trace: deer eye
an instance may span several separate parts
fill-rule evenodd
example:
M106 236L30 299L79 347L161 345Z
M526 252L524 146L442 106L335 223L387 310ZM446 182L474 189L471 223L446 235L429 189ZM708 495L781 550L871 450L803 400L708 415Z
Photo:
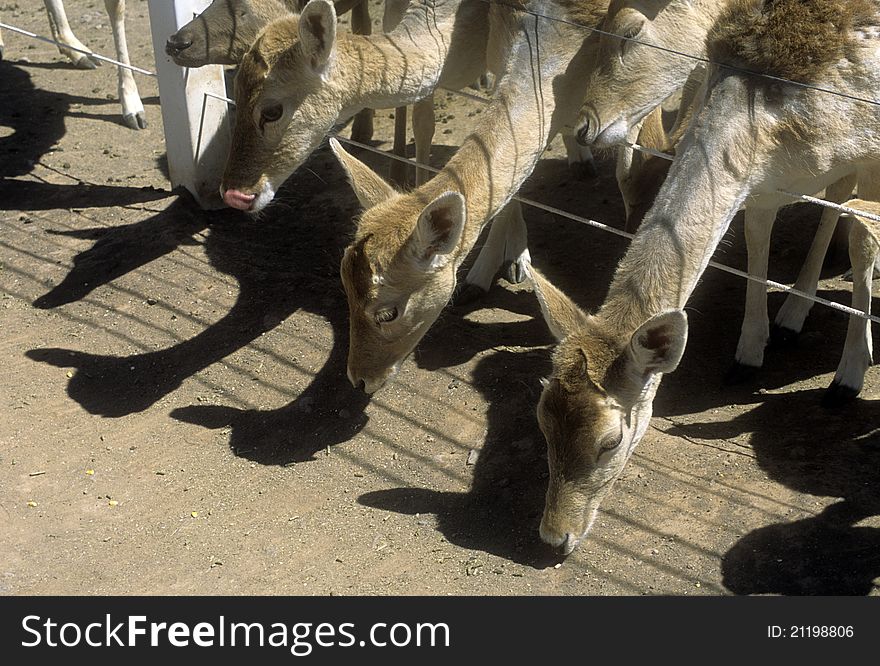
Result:
M599 454L600 456L619 447L623 439L623 432L617 434L608 436L601 440Z
M283 114L283 104L276 104L274 105L263 108L261 114L261 127L266 123L274 122L280 119Z
M624 55L635 43L629 40L635 39L642 31L644 24L644 22L628 27L622 34L623 39L620 40L621 55Z
M374 316L377 324L388 323L395 320L398 316L398 311L396 307L378 310Z

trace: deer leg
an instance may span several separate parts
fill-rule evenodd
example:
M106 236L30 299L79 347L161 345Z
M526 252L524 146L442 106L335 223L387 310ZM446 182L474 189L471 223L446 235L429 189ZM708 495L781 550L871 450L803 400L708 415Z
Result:
M124 123L133 130L143 129L147 128L147 123L144 109L132 71L119 66L118 71L118 93L122 106ZM117 60L125 64L130 64L130 61L124 25L125 11L125 0L105 0L105 7L109 16L116 48Z
M415 139L416 161L421 164L429 164L432 143L435 131L434 97L432 95L414 104L413 109L413 128ZM433 175L430 171L416 167L416 185L419 186L425 183Z
M632 211L632 200L631 185L634 178L634 171L642 161L641 156L637 156L635 149L623 145L618 147L615 174L619 189L623 199L625 209L626 219L630 218ZM628 144L636 143L645 119L630 128L626 138Z
M749 280L747 284L745 311L734 364L727 376L727 380L733 383L750 378L763 363L764 349L769 338L769 320L767 312L767 296L766 287L762 284ZM745 212L745 234L748 256L748 274L766 280L769 255L770 238L777 210L773 208L766 209L747 206Z
M368 142L373 138L375 110L371 109L363 109L355 115L350 135L352 139L361 142ZM353 34L370 35L372 31L368 0L363 0L352 8L351 27Z
M865 372L872 362L872 341L870 321L856 316L850 316L844 351L833 380L823 397L822 404L827 407L835 407L856 397L863 386ZM876 241L861 222L854 219L849 239L849 252L853 274L853 284L852 307L870 315L871 303L872 271L879 247Z
M85 54L67 47L91 51L76 38L69 24L62 0L43 0L49 17L50 28L54 39L64 45L58 47L61 54L68 58L78 69L95 69L99 62Z
M516 283L523 281L527 276L526 267L530 260L527 244L527 232L519 201L512 200L501 210L492 223L485 243L481 250L477 259L466 277L464 285L455 298L456 304L465 304L473 301L487 293L497 273L505 262L511 262L506 278L511 282Z
M815 296L824 259L838 223L839 214L836 210L825 208L807 257L793 288ZM771 340L776 344L788 344L797 337L812 306L813 302L790 293L776 316L771 333ZM849 199L856 184L856 173L843 178L827 188L825 197L831 202L840 204Z
M594 178L598 173L591 150L587 147L580 144L574 135L567 133L562 134L564 146L566 150L569 167L576 177L585 179L590 178Z
M407 107L404 106L395 108L394 115L395 121L392 153L400 157L406 158L407 132ZM392 182L402 188L405 188L407 184L407 175L408 167L406 163L398 160L391 160L389 168L389 177Z

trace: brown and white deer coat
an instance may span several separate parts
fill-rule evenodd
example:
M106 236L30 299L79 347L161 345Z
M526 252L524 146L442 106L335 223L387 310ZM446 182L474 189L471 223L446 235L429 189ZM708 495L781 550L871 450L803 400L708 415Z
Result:
M675 369L687 339L687 321L683 308L735 213L748 198L762 209L775 209L783 202L776 190L816 192L855 172L864 198L878 200L876 168L880 158L880 112L876 104L841 96L864 97L880 87L880 7L875 0L736 0L710 30L707 51L711 59L740 69L711 66L704 95L657 199L619 265L603 305L593 314L564 315L574 325L556 327L565 335L555 356L553 380L544 391L539 408L539 420L549 442L551 474L541 532L543 540L570 552L589 530L603 496L619 474L648 427L654 395L662 374ZM852 335L832 386L857 391L872 357L867 325L851 327ZM842 96L745 73L744 69L829 88ZM544 292L542 303L557 302Z
M608 5L604 0L577 3L557 2L537 3L538 13L550 18L520 12L506 16L516 35L509 57L508 69L478 126L438 175L413 192L397 193L367 167L333 146L347 168L355 190L366 209L359 221L355 238L344 254L341 270L350 310L349 378L369 392L377 390L398 368L451 298L458 270L486 224L501 212L490 233L503 237L507 228L523 229L518 209L507 204L531 172L550 139L575 118L582 96L582 73L595 52L595 40L590 32L569 23L597 26ZM526 259L525 244L506 248L510 258Z

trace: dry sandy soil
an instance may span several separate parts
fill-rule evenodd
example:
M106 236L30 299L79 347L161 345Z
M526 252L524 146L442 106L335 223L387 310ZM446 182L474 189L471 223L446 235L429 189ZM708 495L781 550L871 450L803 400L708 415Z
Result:
M393 382L369 401L346 381L347 310L337 270L358 206L331 154L321 149L281 192L282 203L257 223L231 211L205 213L171 187L163 170L164 144L155 80L138 78L151 126L137 133L121 126L113 67L77 72L52 47L6 33L6 60L0 63L0 348L2 352L0 443L0 594L546 594L550 595L804 593L877 594L880 581L880 382L871 368L861 399L838 411L823 410L818 403L840 356L846 319L817 306L796 348L769 351L765 368L752 383L727 387L722 380L735 348L745 289L742 280L709 270L688 307L692 336L682 367L662 382L652 427L607 501L589 539L559 568L536 535L546 484L545 445L534 416L540 377L549 371L550 337L531 291L500 280L484 300L467 308L449 308ZM534 262L586 307L597 307L626 243L602 232L527 207ZM527 196L619 226L623 215L610 161L600 161L598 178L571 175L557 143L526 186ZM785 212L775 235L770 277L791 283L808 246L818 212L802 205ZM442 164L478 116L476 103L442 99L434 161ZM113 51L102 2L68 0L71 22L80 39L106 55ZM129 3L129 35L134 62L153 68L145 2ZM46 35L47 20L39 2L0 2L2 19ZM822 295L848 303L850 289L837 262L820 285ZM723 262L744 266L741 224L736 223L718 252ZM381 112L377 139L390 137L389 113ZM388 168L379 157L363 156L378 168ZM771 294L773 313L783 299Z

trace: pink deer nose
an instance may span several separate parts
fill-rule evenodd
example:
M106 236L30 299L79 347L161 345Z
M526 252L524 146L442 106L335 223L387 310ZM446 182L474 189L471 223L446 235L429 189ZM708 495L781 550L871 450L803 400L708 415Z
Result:
M254 194L246 194L238 190L232 189L227 189L223 195L223 200L226 205L233 208L244 211L250 210L256 197Z

